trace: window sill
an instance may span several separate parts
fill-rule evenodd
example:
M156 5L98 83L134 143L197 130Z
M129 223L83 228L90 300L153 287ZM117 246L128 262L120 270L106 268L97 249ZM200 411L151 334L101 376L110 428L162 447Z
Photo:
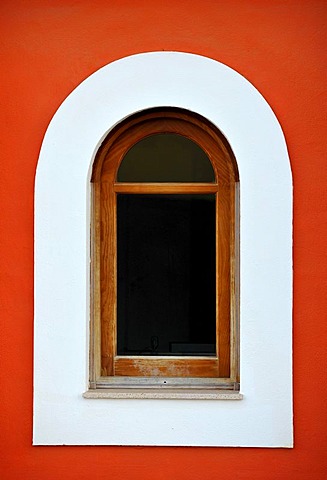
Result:
M178 399L201 400L242 400L244 396L240 393L235 391L214 389L208 390L202 389L193 390L195 389L179 389L157 388L147 389L139 388L141 389L133 388L109 388L101 389L88 390L82 396L87 399Z

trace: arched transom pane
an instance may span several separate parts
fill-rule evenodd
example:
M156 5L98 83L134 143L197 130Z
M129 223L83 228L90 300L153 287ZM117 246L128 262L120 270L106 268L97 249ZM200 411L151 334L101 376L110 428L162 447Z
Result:
M209 159L205 152L194 142L188 138L178 134L172 133L162 133L151 135L137 142L127 153L123 159L118 171L117 178L119 182L175 182L210 183L215 182L215 176L213 168Z

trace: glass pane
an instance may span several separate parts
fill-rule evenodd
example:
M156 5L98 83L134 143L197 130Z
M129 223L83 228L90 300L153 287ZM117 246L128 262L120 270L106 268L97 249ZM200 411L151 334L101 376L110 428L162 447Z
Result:
M210 161L204 151L195 143L191 140L178 134L156 134L145 138L134 145L127 153L123 159L118 172L118 182L215 182L214 172Z
M142 195L122 194L117 196L118 250L118 331L118 355L215 355L216 322L215 307L216 303L215 288L215 195Z

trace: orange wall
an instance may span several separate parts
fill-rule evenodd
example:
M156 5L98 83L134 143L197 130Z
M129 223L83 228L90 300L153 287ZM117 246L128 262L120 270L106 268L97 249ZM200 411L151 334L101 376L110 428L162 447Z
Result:
M1 414L0 448L2 479L54 479L119 479L225 479L230 475L236 479L322 479L327 455L326 388L323 341L326 336L326 294L322 278L326 270L326 207L324 203L326 180L326 130L323 124L324 64L326 9L324 1L312 0L153 0L153 7L149 0L1 0L0 11L3 34L1 68L2 119L0 123L1 135L1 227L5 233L1 238L0 260L2 267L0 294L2 299L1 328ZM41 141L50 119L60 103L82 80L102 66L122 56L152 50L178 50L206 55L229 65L250 80L265 97L276 113L283 127L288 145L294 177L294 374L295 448L291 450L275 449L131 447L32 447L33 249L33 182Z

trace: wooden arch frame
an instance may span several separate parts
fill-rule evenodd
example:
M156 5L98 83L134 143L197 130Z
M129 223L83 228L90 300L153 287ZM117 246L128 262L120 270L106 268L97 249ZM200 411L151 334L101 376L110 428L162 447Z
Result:
M92 282L90 376L90 388L96 388L110 386L117 380L135 379L159 377L166 384L163 378L170 379L166 386L180 385L182 379L191 384L201 383L201 379L210 379L210 384L227 388L235 388L239 381L238 352L238 239L237 231L238 217L238 172L236 160L226 139L216 127L199 115L181 109L171 108L157 108L140 112L129 117L114 128L103 142L96 156L92 174L92 227L91 238L92 242L91 269ZM116 352L116 308L117 304L116 257L116 197L117 193L152 194L191 194L210 193L216 196L216 357L138 357L118 356ZM122 160L129 149L139 141L148 136L157 133L175 133L185 136L199 145L210 159L215 175L215 183L122 183L117 181L117 173Z

